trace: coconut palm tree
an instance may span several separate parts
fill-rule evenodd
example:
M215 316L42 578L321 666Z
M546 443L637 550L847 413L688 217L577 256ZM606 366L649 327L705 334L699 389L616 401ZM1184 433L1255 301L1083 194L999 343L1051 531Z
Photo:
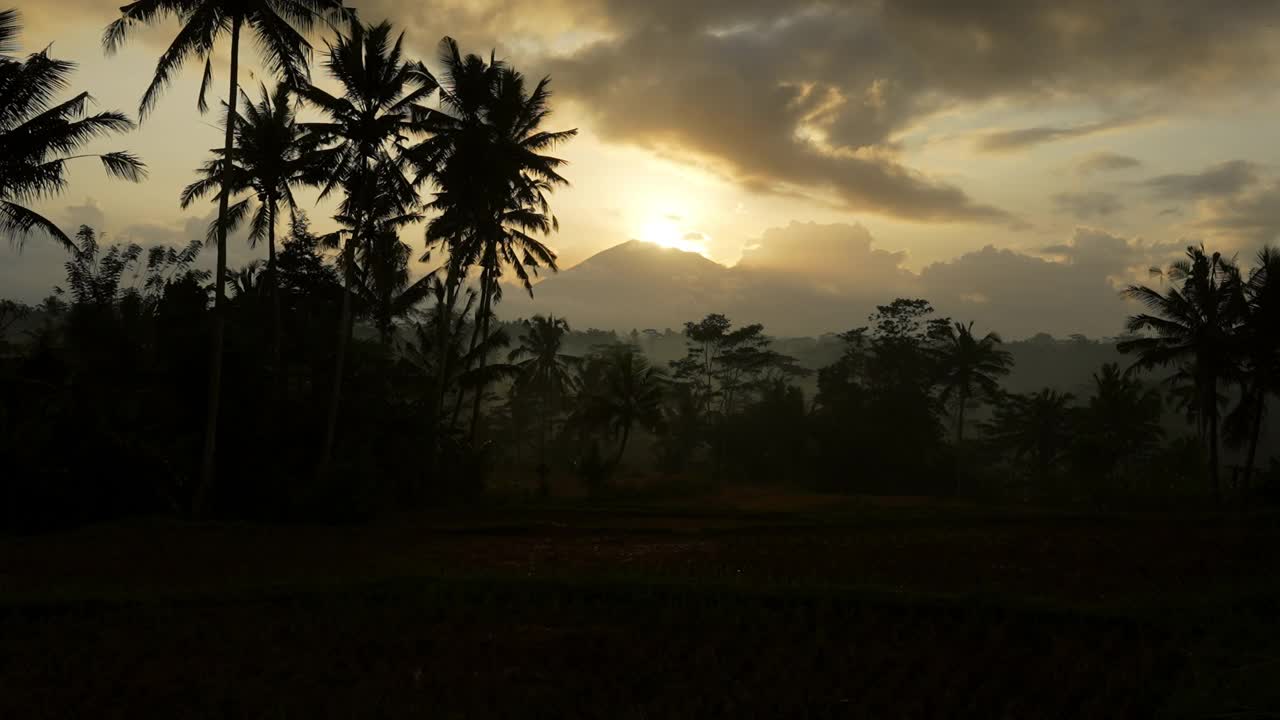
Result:
M1092 377L1095 390L1080 414L1080 461L1096 474L1108 476L1128 463L1142 458L1157 446L1164 433L1161 423L1163 404L1159 389L1145 385L1131 373L1126 373L1115 363L1106 363Z
M1240 427L1239 434L1248 437L1244 484L1246 488L1250 486L1260 437L1265 423L1268 397L1280 393L1280 250L1267 246L1258 252L1256 265L1251 272L1244 287L1246 305L1245 314L1239 332L1239 346L1242 364L1240 404L1228 419L1228 424Z
M229 75L223 157L232 157L239 93L240 40L244 30L249 30L256 38L266 65L293 87L307 80L310 45L304 36L325 19L345 12L340 0L136 0L120 7L121 16L107 27L101 43L108 54L116 52L136 29L176 19L181 28L158 60L151 81L140 102L139 114L142 119L153 109L163 91L190 58L204 59L205 67L197 103L202 112L207 110L206 94L213 80L212 57L219 41L226 36L230 44ZM218 202L215 275L214 328L210 352L210 373L205 437L200 480L193 508L198 515L213 481L218 412L221 393L222 356L225 320L227 260L226 241L229 202L233 189L230 164L225 164Z
M271 93L262 85L260 100L256 105L244 96L245 112L236 120L235 141L230 168L225 167L225 149L213 150L214 156L199 169L200 179L186 187L181 196L181 205L185 210L198 199L220 191L223 178L229 170L232 194L252 193L228 208L226 233L232 232L251 214L249 241L253 247L264 238L267 242L268 254L265 272L272 304L273 328L272 367L278 369L280 364L282 329L279 290L276 275L277 246L276 233L282 207L293 217L298 209L293 190L315 182L317 170L298 124L287 86L281 82ZM210 227L210 237L215 240L219 231L216 222Z
M346 351L352 330L352 295L357 249L375 229L379 217L411 214L419 204L414 184L404 175L406 148L413 138L428 130L438 113L422 105L439 86L424 64L403 58L403 35L395 36L389 22L368 26L353 18L346 31L328 44L324 66L341 91L336 95L313 84L302 85L295 91L308 104L327 117L324 121L304 124L309 142L320 148L315 161L327 170L321 197L340 189L344 196L338 213L348 228L343 247L345 288L332 391L321 466L327 466L335 437Z
M1000 393L999 378L1008 374L1013 364L1012 355L999 347L1003 341L998 334L991 332L980 338L974 337L972 321L968 325L957 322L934 334L938 344L933 351L938 366L938 382L942 387L940 399L944 404L954 400L956 407L956 445L963 442L966 409L973 400L992 400L998 398Z
M656 432L663 423L663 400L666 378L664 373L651 365L647 359L638 349L625 344L608 347L589 361L584 380L583 417L585 421L606 427L619 440L611 466L615 468L620 464L633 428L639 426Z
M1210 480L1215 497L1220 497L1219 440L1219 386L1235 374L1236 332L1244 316L1246 305L1239 272L1234 264L1217 253L1210 255L1201 247L1188 247L1186 259L1172 264L1165 275L1177 285L1164 292L1145 286L1131 285L1124 294L1142 303L1150 312L1131 316L1127 323L1127 332L1143 335L1117 344L1120 352L1138 354L1133 367L1148 368L1180 365L1189 369L1192 375L1200 438L1208 447Z
M524 331L518 339L519 345L509 353L508 361L513 364L516 375L515 392L527 392L533 397L537 406L540 431L540 462L545 464L547 439L550 424L561 411L564 399L572 389L574 380L573 370L581 365L581 358L562 353L564 337L571 331L564 318L536 315L523 323Z
M0 11L0 232L19 248L31 234L44 235L73 252L77 246L58 226L28 206L31 202L57 195L67 188L66 167L70 161L83 158L98 158L108 175L136 182L145 177L145 165L128 151L89 155L72 155L92 140L130 130L135 126L124 114L112 111L87 114L93 98L87 93L79 93L60 104L52 104L52 99L66 89L75 64L50 58L47 49L19 61L11 56L17 49L20 20L17 10Z
M391 352L396 319L406 316L431 295L436 274L430 273L415 281L411 277L409 266L411 250L400 238L397 230L405 224L419 221L421 217L413 213L396 217L392 222L378 225L358 248L355 257L354 290L362 308L374 320L384 352Z
M1029 458L1037 478L1042 480L1048 477L1054 468L1065 456L1068 449L1074 417L1072 410L1073 395L1046 388L1034 393L1006 395L996 407L993 418L985 424L988 440L1000 449L1010 452L1015 459Z
M437 116L432 137L413 149L420 179L433 181L438 191L429 206L439 214L427 227L427 247L444 246L448 250L456 283L473 267L479 268L480 298L478 336L486 335L493 308L501 299L500 280L508 267L532 296L532 278L542 267L557 270L555 253L537 237L558 230L558 221L550 212L548 196L555 188L569 184L558 172L565 161L543 153L577 134L576 130L548 131L541 127L551 113L549 78L544 78L530 91L523 75L502 62L473 55L463 57L455 41L446 37L441 44L442 78L440 100L447 114ZM477 392L472 419L473 438L478 423L482 393ZM482 369L488 358L478 358Z

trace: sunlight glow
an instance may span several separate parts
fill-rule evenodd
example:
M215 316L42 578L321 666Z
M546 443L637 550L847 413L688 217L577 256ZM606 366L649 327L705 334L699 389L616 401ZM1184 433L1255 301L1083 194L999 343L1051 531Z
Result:
M697 232L693 232L681 227L678 221L669 216L660 216L648 219L636 234L638 239L664 247L695 253L706 256L708 251L704 234Z

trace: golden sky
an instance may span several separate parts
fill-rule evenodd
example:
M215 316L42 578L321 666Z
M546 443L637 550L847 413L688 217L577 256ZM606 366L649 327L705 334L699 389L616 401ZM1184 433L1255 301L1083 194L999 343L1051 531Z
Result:
M467 52L495 51L528 75L550 74L556 97L552 128L579 127L582 135L561 150L572 185L553 199L563 230L551 240L566 267L632 238L693 251L728 266L754 250L754 264L841 288L841 280L889 293L899 276L911 278L913 289L951 298L956 312L1016 322L992 306L1016 302L1020 286L1063 285L1062 295L1044 303L1071 303L1068 292L1106 292L1194 240L1247 255L1280 229L1280 195L1274 146L1280 2L1242 0L1224 3L1183 0L880 0L832 2L817 0L527 0L370 0L354 3L367 21L389 18L405 31L408 50L432 66L439 37L453 35ZM150 166L151 178L141 186L105 181L96 165L75 170L70 191L42 208L69 231L86 221L118 240L179 243L201 234L213 206L181 212L177 194L220 137L213 120L194 109L200 68L193 64L137 132L108 144L137 151ZM133 112L173 26L143 33L119 55L104 58L98 40L121 0L15 0L25 19L24 46L29 51L53 43L53 55L80 63L73 87L91 91L102 106ZM61 252L30 243L23 253L0 249L0 279L5 295L37 300L61 275ZM1085 318L1047 328L1059 332L1119 328L1112 297ZM232 264L263 253L236 243ZM323 207L311 210L315 226L325 228ZM411 230L404 239L418 247L421 233Z

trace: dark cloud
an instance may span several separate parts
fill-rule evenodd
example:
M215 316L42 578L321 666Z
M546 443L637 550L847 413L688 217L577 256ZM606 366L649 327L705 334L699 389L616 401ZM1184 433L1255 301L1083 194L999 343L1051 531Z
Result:
M814 33L845 35L824 40L823 45L863 44L856 25L826 26L803 18L777 30L743 31L719 35L652 28L637 31L617 41L599 43L551 66L557 85L580 100L594 120L593 128L607 139L639 144L685 160L699 162L757 191L787 193L797 190L831 196L846 207L921 220L1008 220L1006 213L971 200L963 191L899 164L885 143L893 129L915 114L922 99L900 92L867 62L856 78L830 65L838 58L787 52ZM789 70L776 66L781 61L796 66Z
M1235 195L1258 182L1260 168L1257 164L1243 160L1235 160L1217 164L1197 173L1163 175L1146 180L1141 184L1155 196L1164 199L1183 199L1192 200L1210 197L1223 197Z
M1114 119L1077 126L1044 125L988 135L981 143L988 150L1009 150L1128 126L1166 107L1233 93L1269 76L1276 66L1280 3L1256 2L1221 5L1176 0L1029 0L854 2L694 2L667 0L646 3L582 0L605 37L578 50L562 52L548 65L561 91L579 101L605 138L663 150L673 156L701 162L755 190L834 194L846 207L913 219L1009 221L1006 215L970 198L963 190L905 166L898 153L901 135L940 111L1000 99L1036 104L1068 99L1097 105Z
M1138 123L1140 119L1128 118L1119 118L1110 120L1067 127L1034 127L988 133L980 137L976 144L978 149L989 152L1007 152L1024 150L1039 144L1083 137L1122 128L1130 127Z
M1280 237L1280 181L1272 180L1259 183L1235 194L1207 199L1201 206L1201 217L1196 223L1196 227L1212 231L1232 244L1232 249L1248 249L1265 244L1275 244Z
M1050 197L1058 212L1067 213L1078 219L1085 220L1104 217L1120 211L1125 207L1116 195L1111 193L1098 191L1089 191L1085 192L1065 192L1056 194Z
M1076 167L1077 174L1085 176L1100 172L1109 172L1118 171L1140 167L1143 163L1136 158L1111 152L1104 151L1091 154L1079 161Z

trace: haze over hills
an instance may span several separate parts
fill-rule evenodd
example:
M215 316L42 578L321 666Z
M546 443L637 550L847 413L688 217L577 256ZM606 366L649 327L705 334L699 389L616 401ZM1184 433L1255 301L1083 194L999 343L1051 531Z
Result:
M1020 340L1046 331L1060 338L1079 333L1094 337L1116 336L1131 309L1118 292L1136 259L1146 263L1126 240L1081 227L1070 242L1054 248L1057 258L988 247L914 272L904 267L905 253L876 249L869 233L861 225L796 223L771 230L745 249L742 259L730 268L694 253L636 240L618 244L537 283L532 300L521 288L509 287L497 312L506 319L549 313L567 318L574 327L618 330L679 328L686 322L717 311L740 323L763 323L773 336L817 336L861 326L876 307L898 297L923 297L941 313Z

